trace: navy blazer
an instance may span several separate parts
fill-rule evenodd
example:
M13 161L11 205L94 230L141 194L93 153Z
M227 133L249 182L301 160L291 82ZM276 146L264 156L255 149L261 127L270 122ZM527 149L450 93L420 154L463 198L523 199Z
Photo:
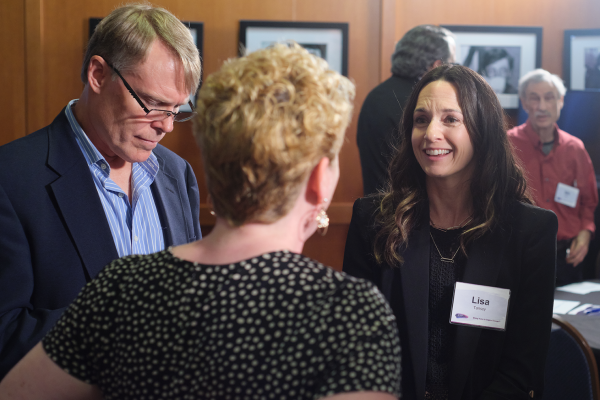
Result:
M63 110L50 125L25 137L0 147L0 379L45 335L87 282L94 278L103 267L118 256L110 229L90 171ZM199 219L199 193L196 179L189 163L159 144L153 151L158 160L160 168L151 187L167 246L187 243L201 238Z
M553 212L514 201L507 217L502 224L469 245L467 262L462 278L463 282L510 289L511 293L507 318L506 332L457 325L450 375L450 400L467 399L528 399L541 396L543 389L543 374L551 327L555 276L557 219ZM411 234L407 248L401 252L405 262L401 266L392 268L385 264L377 264L373 254L373 242L377 229L374 218L380 199L376 196L355 201L344 257L343 271L351 275L369 280L377 285L389 302L397 319L402 349L402 399L424 399L426 382L428 338L429 261L430 253L429 216L427 212L420 224Z

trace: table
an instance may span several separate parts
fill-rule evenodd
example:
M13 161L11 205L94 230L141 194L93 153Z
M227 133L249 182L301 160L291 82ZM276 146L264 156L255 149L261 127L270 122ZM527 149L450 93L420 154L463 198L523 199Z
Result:
M600 315L576 315L560 314L561 318L572 324L584 337L594 352L597 360L600 358ZM555 290L554 299L579 301L582 304L588 303L596 305L600 305L600 292L594 292L584 295L577 294ZM597 279L593 280L589 280L589 282L593 282L600 283L600 280Z

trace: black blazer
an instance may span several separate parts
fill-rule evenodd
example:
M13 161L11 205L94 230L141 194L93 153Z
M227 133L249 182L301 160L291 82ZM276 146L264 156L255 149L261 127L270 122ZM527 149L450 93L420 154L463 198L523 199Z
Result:
M87 282L94 278L103 267L118 256L106 217L88 166L80 149L63 110L50 125L25 137L0 147L0 378L45 335ZM154 151L160 165L160 169L151 188L163 227L166 246L183 244L201 238L199 219L199 193L196 179L189 163L159 144Z
M528 399L541 396L543 389L543 374L551 327L555 273L556 235L558 224L556 216L552 212L515 201L504 223L469 246L467 263L462 280L469 283L511 289L511 294L505 332L457 325L451 370L450 399ZM358 199L355 203L346 244L343 269L348 274L373 281L389 301L397 319L402 349L402 399L424 399L428 344L428 290L430 245L428 215L424 217L419 226L410 236L407 249L401 253L405 261L399 268L376 264L373 254L373 239L377 229L374 225L374 217L380 197Z

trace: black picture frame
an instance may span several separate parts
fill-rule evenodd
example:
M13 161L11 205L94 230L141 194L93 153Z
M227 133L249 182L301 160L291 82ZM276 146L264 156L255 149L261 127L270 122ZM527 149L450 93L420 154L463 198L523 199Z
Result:
M273 43L294 40L314 54L323 57L329 64L330 68L348 77L348 47L349 23L323 22L268 21L256 20L241 20L239 30L240 55L245 52L250 52L267 47Z
M574 30L564 30L564 37L563 72L563 79L566 87L570 90L600 91L600 29L576 29ZM594 65L590 64L593 60Z
M191 32L200 55L200 57L204 65L203 48L204 30L204 26L203 22L180 21L189 28ZM92 38L91 37L96 27L103 18L89 18L89 34L88 38ZM188 112L191 111L189 105L185 105L180 107L180 111ZM196 104L196 100L197 90L192 98L192 102L195 108ZM202 67L200 85L201 87L202 81L202 76L204 69Z
M505 109L518 109L519 105L518 90L518 81L520 77L534 69L541 68L543 27L502 26L452 25L441 25L454 33L456 38L456 61L460 64L466 64L482 74L495 90L502 105ZM503 75L496 79L492 76L486 76L489 68L493 71L496 63L501 66L503 62L505 67L498 67L496 74Z

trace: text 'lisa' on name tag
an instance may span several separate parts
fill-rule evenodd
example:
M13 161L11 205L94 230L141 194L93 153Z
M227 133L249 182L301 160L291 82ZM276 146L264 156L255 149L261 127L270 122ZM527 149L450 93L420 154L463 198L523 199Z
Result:
M556 191L554 200L559 203L570 207L575 208L580 190L578 188L561 183L558 183Z
M450 319L450 323L485 328L500 330L505 330L508 307L510 295L510 290L506 289L472 284L460 282L456 282Z

